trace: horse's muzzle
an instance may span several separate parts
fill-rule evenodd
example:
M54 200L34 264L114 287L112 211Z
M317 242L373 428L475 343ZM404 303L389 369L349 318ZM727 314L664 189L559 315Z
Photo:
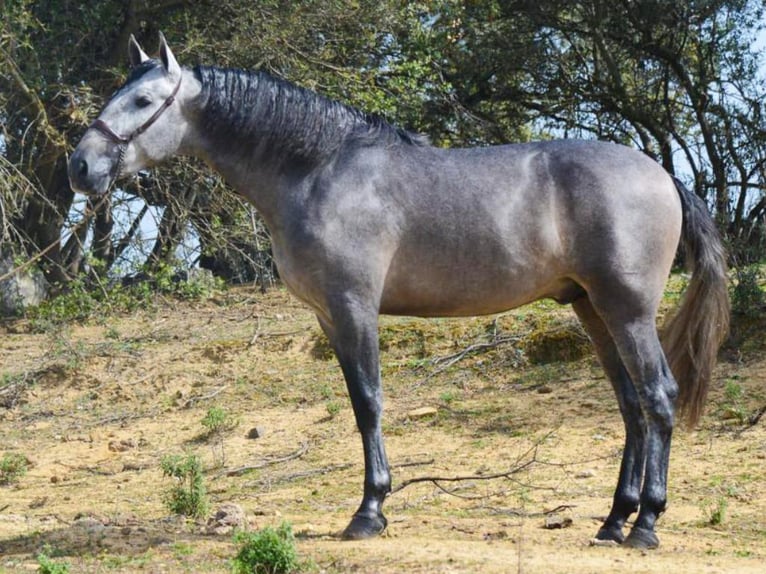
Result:
M73 190L88 195L101 195L107 192L114 177L115 161L107 155L89 153L87 149L79 145L69 160L68 172L70 184Z

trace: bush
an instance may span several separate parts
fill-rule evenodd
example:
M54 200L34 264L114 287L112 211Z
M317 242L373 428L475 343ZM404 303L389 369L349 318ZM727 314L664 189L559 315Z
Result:
M12 453L6 453L0 460L0 485L6 485L18 482L27 471L29 463L27 459L24 455Z
M749 317L758 317L766 304L766 297L763 290L760 285L761 274L759 267L755 265L740 267L735 270L736 280L731 292L731 305L733 313Z
M267 527L255 533L238 533L235 537L235 542L242 545L239 552L233 561L233 574L287 574L298 571L300 567L295 546L295 541L291 525L284 521L277 529Z
M69 574L69 564L64 562L55 562L44 551L37 556L38 568L37 570L38 574Z
M205 416L201 421L202 426L206 429L205 435L208 437L219 435L232 430L238 426L239 421L222 407L214 406L209 408Z
M209 504L203 475L201 462L197 456L190 454L186 456L174 455L166 456L161 462L161 467L165 476L170 476L176 479L178 483L170 491L165 494L165 503L171 512L191 517L198 518L205 516L208 512Z

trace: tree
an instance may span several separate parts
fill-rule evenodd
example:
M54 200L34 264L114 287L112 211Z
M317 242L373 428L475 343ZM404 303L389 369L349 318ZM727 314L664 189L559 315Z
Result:
M766 236L766 140L762 55L750 49L754 38L764 30L762 2L755 0L547 0L418 0L311 0L306 2L213 0L108 0L88 4L66 0L7 0L0 2L0 119L3 129L0 141L0 234L2 255L25 259L44 253L39 261L49 280L62 286L81 273L105 272L113 276L125 272L126 253L139 251L144 265L171 262L183 237L193 235L200 246L195 261L232 281L264 277L270 268L268 237L256 215L206 168L185 158L125 182L117 195L79 207L66 179L66 156L126 73L126 43L131 32L145 45L153 45L162 28L182 62L262 69L430 136L435 145L480 145L553 137L594 137L636 146L690 183L710 204L730 242L736 261L759 259ZM152 208L159 211L157 236L145 242L140 221Z
M368 110L413 122L422 103L421 94L410 95L409 88L421 84L417 75L428 73L423 67L404 65L394 39L399 35L400 15L408 3L341 0L295 4L276 0L254 3L242 0L207 1L169 0L156 2L108 0L90 5L68 0L13 0L3 3L4 18L0 40L0 99L4 132L2 161L19 176L11 183L5 229L3 249L25 258L46 249L43 266L50 281L63 286L79 273L95 271L86 261L98 261L98 269L114 273L129 246L135 246L148 205L162 210L157 237L145 253L147 262L171 260L183 235L192 229L200 244L199 262L227 278L251 279L268 267L261 258L268 255L268 241L257 218L214 175L190 160L178 160L169 167L142 175L121 186L125 193L87 204L87 213L73 213L73 197L66 176L66 156L106 99L124 80L127 38L132 31L144 45L155 44L158 30L164 29L182 61L193 65L196 61L249 68L258 67ZM130 212L134 198L139 198L146 204ZM129 212L130 221L122 221L113 214ZM252 240L254 228L260 232L257 244ZM385 78L378 72L388 66Z
M465 88L454 93L464 106L507 134L503 125L524 119L539 133L556 137L587 136L636 146L662 163L667 170L691 181L698 195L708 200L728 238L735 259L743 262L761 257L764 235L766 137L763 122L764 83L762 73L763 56L750 49L756 35L763 30L764 3L751 0L713 0L682 2L667 0L555 0L544 2L518 0L506 2L450 3L449 17L436 19L436 25L460 39L450 59L454 63L447 81Z

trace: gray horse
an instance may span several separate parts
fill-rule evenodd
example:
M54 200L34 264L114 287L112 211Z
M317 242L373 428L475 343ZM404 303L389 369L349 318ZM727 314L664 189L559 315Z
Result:
M625 426L626 440L613 506L596 538L636 547L656 547L655 521L665 508L670 445L677 407L693 426L700 417L718 347L729 326L725 255L715 226L703 203L647 156L623 146L589 141L560 141L468 149L440 149L379 119L262 73L211 67L182 68L161 36L159 59L149 59L132 37L128 47L133 71L80 141L69 163L71 187L88 194L107 194L115 180L181 153L202 158L258 209L271 233L274 257L285 285L314 311L340 362L362 439L365 465L363 499L343 535L351 540L378 535L387 525L381 508L392 484L381 431L382 400L377 329L379 315L462 316L497 313L546 297L572 306L589 334L615 392ZM654 321L679 242L693 273L682 302L667 327L663 350ZM639 512L627 539L622 532L628 517Z

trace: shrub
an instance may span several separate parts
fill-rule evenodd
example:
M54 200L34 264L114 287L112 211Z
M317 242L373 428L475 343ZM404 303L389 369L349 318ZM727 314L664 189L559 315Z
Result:
M6 453L0 460L0 485L6 485L18 482L27 471L29 463L27 459L24 455L13 453Z
M37 556L38 568L37 570L38 574L69 574L69 564L64 562L54 562L47 554L45 550Z
M206 436L212 436L219 435L232 430L238 426L239 421L230 414L222 407L212 406L207 412L201 421L202 426L206 429Z
M208 513L209 504L203 475L201 462L197 456L189 454L185 456L177 455L170 455L163 458L161 465L164 475L176 478L177 484L165 494L164 501L169 510L174 513L196 518L204 517Z
M300 567L295 546L295 541L291 525L284 521L277 529L267 527L257 532L251 533L238 533L235 537L235 542L241 545L239 552L233 561L233 574L287 574L298 571Z
M739 267L735 270L736 280L731 292L731 305L733 313L749 317L758 317L766 304L766 297L763 290L760 285L760 270L758 266L752 265L753 266Z

